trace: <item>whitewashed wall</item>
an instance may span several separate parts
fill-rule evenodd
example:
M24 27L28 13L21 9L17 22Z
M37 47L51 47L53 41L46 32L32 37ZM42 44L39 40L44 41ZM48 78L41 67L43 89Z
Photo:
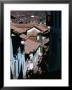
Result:
M39 33L41 31L34 27L27 31L27 34L30 34L31 32L35 32Z

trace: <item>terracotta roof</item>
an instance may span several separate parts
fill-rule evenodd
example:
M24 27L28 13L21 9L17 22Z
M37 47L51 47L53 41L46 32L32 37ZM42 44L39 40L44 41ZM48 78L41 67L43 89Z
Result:
M34 27L41 31L42 33L46 31L47 31L47 26L43 24L21 24L11 23L10 26L11 24L11 29L13 29L18 32L20 33L25 32L28 30L32 29ZM36 32L35 34L37 34ZM33 33L33 35L34 35L34 34Z
M30 37L24 34L21 34L20 36L21 38L26 40L27 39Z
M31 52L37 51L36 50L41 44L38 42L34 41L30 39L27 39L25 42L25 53L29 54Z
M48 30L46 25L42 24L38 24L40 25L35 25L35 27L43 32L44 32Z
M23 24L19 24L11 22L10 25L12 25L18 28L30 28L34 26L36 24L31 23Z
M18 28L12 25L11 26L10 28L14 30L15 32L22 33L26 32L28 29L29 28Z
M34 27L40 31L42 32L40 33L42 33L48 30L47 26L43 24L38 24L36 25L37 24L34 25L27 30L27 31L33 28ZM35 32L34 31L34 33L35 33Z
M35 36L29 36L29 39L31 39L35 41L37 41L37 37Z

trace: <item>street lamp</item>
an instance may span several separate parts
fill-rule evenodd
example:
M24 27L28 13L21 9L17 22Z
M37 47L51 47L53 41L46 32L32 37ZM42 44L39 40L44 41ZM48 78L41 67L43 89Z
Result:
M35 15L31 15L32 19L34 16Z
M25 46L24 45L25 43L22 39L21 44L21 51L24 52L24 48Z
M21 43L23 46L25 42L22 40Z
M48 26L48 30L50 33L51 26Z
M11 34L11 36L16 36L13 34Z

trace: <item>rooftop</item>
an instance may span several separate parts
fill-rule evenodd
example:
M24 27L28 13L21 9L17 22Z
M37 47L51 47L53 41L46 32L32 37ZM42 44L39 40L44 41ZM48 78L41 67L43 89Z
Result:
M42 33L48 30L46 25L42 24L30 24L32 23L28 24L23 24L11 23L10 26L10 28L19 33L22 33L27 31L28 30L32 29L34 27L42 32Z
M33 52L37 50L37 48L42 44L31 39L27 39L25 42L25 53L30 54L28 53Z

